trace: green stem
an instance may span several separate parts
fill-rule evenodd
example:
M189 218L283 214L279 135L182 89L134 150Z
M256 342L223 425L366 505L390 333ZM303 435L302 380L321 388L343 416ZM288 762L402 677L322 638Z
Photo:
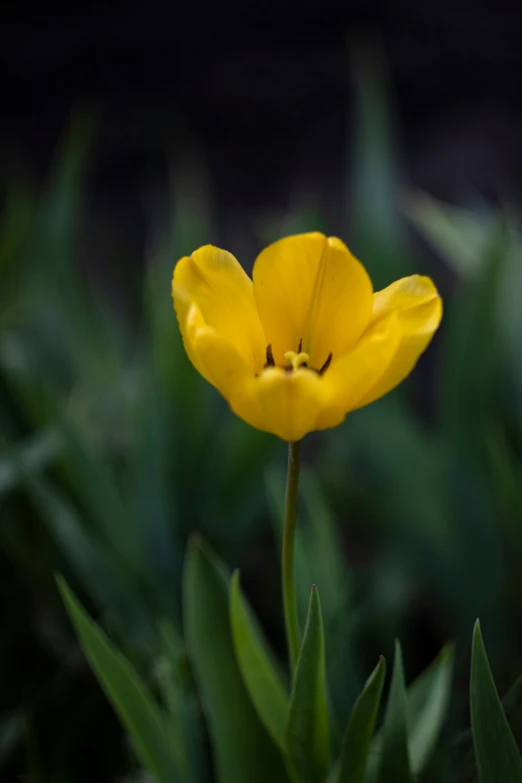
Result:
M296 666L300 642L300 635L295 590L294 567L294 541L296 522L298 487L300 463L300 442L289 443L287 482L286 490L282 555L282 586L285 624L291 672L293 676Z

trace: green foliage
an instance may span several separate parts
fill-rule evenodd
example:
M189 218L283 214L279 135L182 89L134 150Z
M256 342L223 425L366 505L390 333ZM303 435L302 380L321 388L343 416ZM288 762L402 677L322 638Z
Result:
M308 616L293 682L285 730L285 745L291 768L297 780L310 783L324 780L329 766L330 750L329 725L326 689L324 637L320 603L318 591L314 584L311 592Z
M60 589L84 651L109 699L126 727L146 768L163 781L166 773L190 783L206 780L201 754L202 739L193 686L187 667L190 662L208 724L218 780L261 780L267 775L275 781L330 783L414 780L414 773L421 774L433 754L447 709L453 660L452 647L444 648L436 659L406 690L400 648L397 642L393 675L382 728L374 737L386 668L382 658L354 703L337 762L331 764L329 736L330 712L326 691L324 638L318 590L312 588L307 622L289 699L277 666L253 614L241 592L237 570L230 579L225 567L199 538L192 541L186 559L184 582L184 625L188 648L188 659L180 636L170 621L162 623L163 652L158 680L164 704L161 708L137 672L90 619L62 579Z
M452 645L447 645L441 651L437 657L407 689L408 741L409 755L411 762L411 768L414 773L419 773L424 769L433 753L443 725L450 702L454 657L454 649Z
M381 754L378 777L379 783L387 783L394 780L408 782L414 780L411 769L411 763L408 750L407 699L400 643L396 642L394 665L391 685L384 720Z
M343 740L339 771L337 779L338 783L364 783L368 755L377 717L386 671L385 658L381 658L365 685L363 690L355 702Z
M520 783L522 779L522 760L508 723L492 676L482 638L480 625L477 620L473 635L470 692L470 707L473 736L476 757L481 783L494 783L500 780L510 783Z
M183 641L172 622L165 620L160 625L160 634L162 642L162 651L158 668L158 682L165 709L165 729L168 742L181 749L183 767L189 783L201 783L204 779L205 760L201 750L203 739L203 729L197 694L190 669L190 665Z
M273 659L259 627L242 594L239 579L239 572L235 571L230 586L230 620L236 656L243 680L261 721L280 748L284 749L284 732L289 700L288 691Z
M406 713L408 759L413 775L420 775L432 760L449 707L454 658L453 645L447 645L432 662L409 686L406 691ZM368 760L366 780L370 783L377 779L380 759L382 754L384 727L375 734ZM397 641L396 650L401 648ZM400 676L402 670L402 665L397 676Z
M228 611L228 577L224 568L200 540L193 540L186 558L183 584L184 600L184 629L189 653L212 738L218 780L224 783L241 783L246 780L260 782L269 779L275 782L287 780L282 758L258 717L251 703L236 662Z
M164 716L150 695L144 683L128 661L112 645L96 624L90 619L64 581L60 580L59 587L71 618L74 624L85 654L108 697L113 704L135 745L137 753L143 763L157 778L158 783L176 783L176 781L187 780L186 771L181 765L180 760L184 749L172 743L172 733L167 736Z

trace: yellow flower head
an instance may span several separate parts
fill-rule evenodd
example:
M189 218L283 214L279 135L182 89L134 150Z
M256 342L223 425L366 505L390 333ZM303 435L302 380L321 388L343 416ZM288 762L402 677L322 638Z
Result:
M195 368L227 399L233 411L252 426L274 434L287 441L299 441L306 433L336 426L343 421L347 413L368 404L390 391L409 374L440 323L443 309L440 298L430 278L416 275L399 280L376 294L366 270L339 239L315 233L285 237L263 250L255 262L252 281L231 253L208 245L181 259L175 267L172 286L174 302L186 351Z

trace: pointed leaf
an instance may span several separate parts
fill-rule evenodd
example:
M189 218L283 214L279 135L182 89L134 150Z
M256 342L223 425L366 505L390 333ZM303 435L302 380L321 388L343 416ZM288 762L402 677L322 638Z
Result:
M390 783L390 781L401 781L401 783L413 783L414 779L412 775L408 751L407 712L407 702L401 649L398 640L395 647L395 655L393 672L384 721L381 760L379 770L379 783Z
M409 754L413 773L418 774L425 766L433 752L444 720L449 702L454 658L454 649L452 645L447 645L441 651L437 657L410 686L407 691L409 733L408 738Z
M318 592L314 584L311 594L307 622L295 673L285 732L285 742L290 766L300 783L317 783L325 778L329 762L329 731L326 690L324 638L320 602Z
M424 768L431 757L447 710L454 656L453 645L446 645L437 657L411 684L407 690L408 746L412 772L416 775ZM381 728L374 737L366 775L366 783L372 783L377 779L378 765L383 739L383 731Z
M105 634L87 614L62 578L58 578L58 586L70 617L79 636L80 644L102 687L133 741L139 758L144 765L157 779L159 783L174 783L181 780L174 754L172 734L168 740L165 731L164 716L142 680L126 658L114 647Z
M473 635L470 692L470 710L475 752L481 783L522 783L522 760L504 712L491 672L482 638L479 621L477 619Z
M382 657L367 681L363 690L355 702L342 744L339 774L336 783L363 783L370 744L375 725L386 672L386 661Z
M192 542L186 558L183 588L185 635L190 658L208 722L219 783L264 783L268 780L278 782L288 781L282 758L257 715L242 680L236 661L229 621L228 602L228 574L222 565L199 539Z
M230 618L236 657L243 680L259 717L274 740L280 747L284 748L284 730L289 700L287 690L271 656L269 649L254 616L242 594L239 579L239 571L233 574L230 587Z

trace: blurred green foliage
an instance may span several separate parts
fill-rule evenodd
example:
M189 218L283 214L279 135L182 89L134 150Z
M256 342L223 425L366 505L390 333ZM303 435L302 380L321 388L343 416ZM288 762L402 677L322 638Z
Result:
M88 155L94 131L90 117L77 113L42 192L17 182L6 188L0 230L0 459L2 631L0 637L0 777L10 781L23 774L35 781L121 780L140 772L112 714L79 653L56 591L53 574L60 570L91 612L115 635L123 651L158 689L167 689L165 648L176 649L176 675L184 687L174 693L192 717L186 728L204 737L191 669L183 642L181 597L182 563L189 533L201 532L229 566L242 566L244 586L277 652L283 657L277 560L285 460L283 444L235 419L214 390L197 375L185 356L170 299L171 272L176 259L213 238L212 199L201 171L185 166L174 172L170 229L162 234L153 223L143 282L135 286L141 299L139 327L110 304L78 262L86 206ZM431 273L442 291L446 312L440 332L412 378L383 400L353 415L337 430L307 438L304 448L308 468L302 478L296 568L303 621L312 581L321 591L328 690L338 724L331 727L336 746L373 664L382 652L391 660L395 636L402 638L408 683L422 670L449 638L457 641L456 685L446 730L449 740L422 772L422 781L474 780L467 700L468 641L475 618L480 615L496 681L502 694L522 671L521 641L522 468L522 238L510 210L456 208L400 186L388 94L374 62L358 58L354 70L359 106L346 225L331 227L319 203L255 226L259 248L278 234L319 227L341 235L365 263L377 288L411 272ZM515 736L522 740L522 714L515 705L507 709ZM394 675L393 697L401 699L400 672ZM202 767L195 780L208 780Z
M270 779L274 783L386 783L422 780L437 748L450 703L454 656L452 646L447 646L414 682L406 687L400 642L395 642L394 667L381 730L374 734L387 669L383 656L355 700L341 746L332 733L321 606L317 587L312 585L306 624L295 667L290 670L290 691L241 589L237 570L233 575L199 536L193 538L186 554L183 583L184 633L211 742L211 778L223 783ZM130 662L85 611L61 577L58 584L81 647L128 734L138 758L158 783L205 780L200 761L204 754L193 710L187 709L186 686L176 673L180 647L174 627L162 625L174 642L164 652L171 665L170 676L164 677L159 701ZM498 779L516 783L522 782L522 760L493 679L477 620L473 634L470 689L471 734L481 783L493 783ZM456 779L455 769L449 775L448 768L435 774L435 779ZM200 741L200 753L192 753Z

